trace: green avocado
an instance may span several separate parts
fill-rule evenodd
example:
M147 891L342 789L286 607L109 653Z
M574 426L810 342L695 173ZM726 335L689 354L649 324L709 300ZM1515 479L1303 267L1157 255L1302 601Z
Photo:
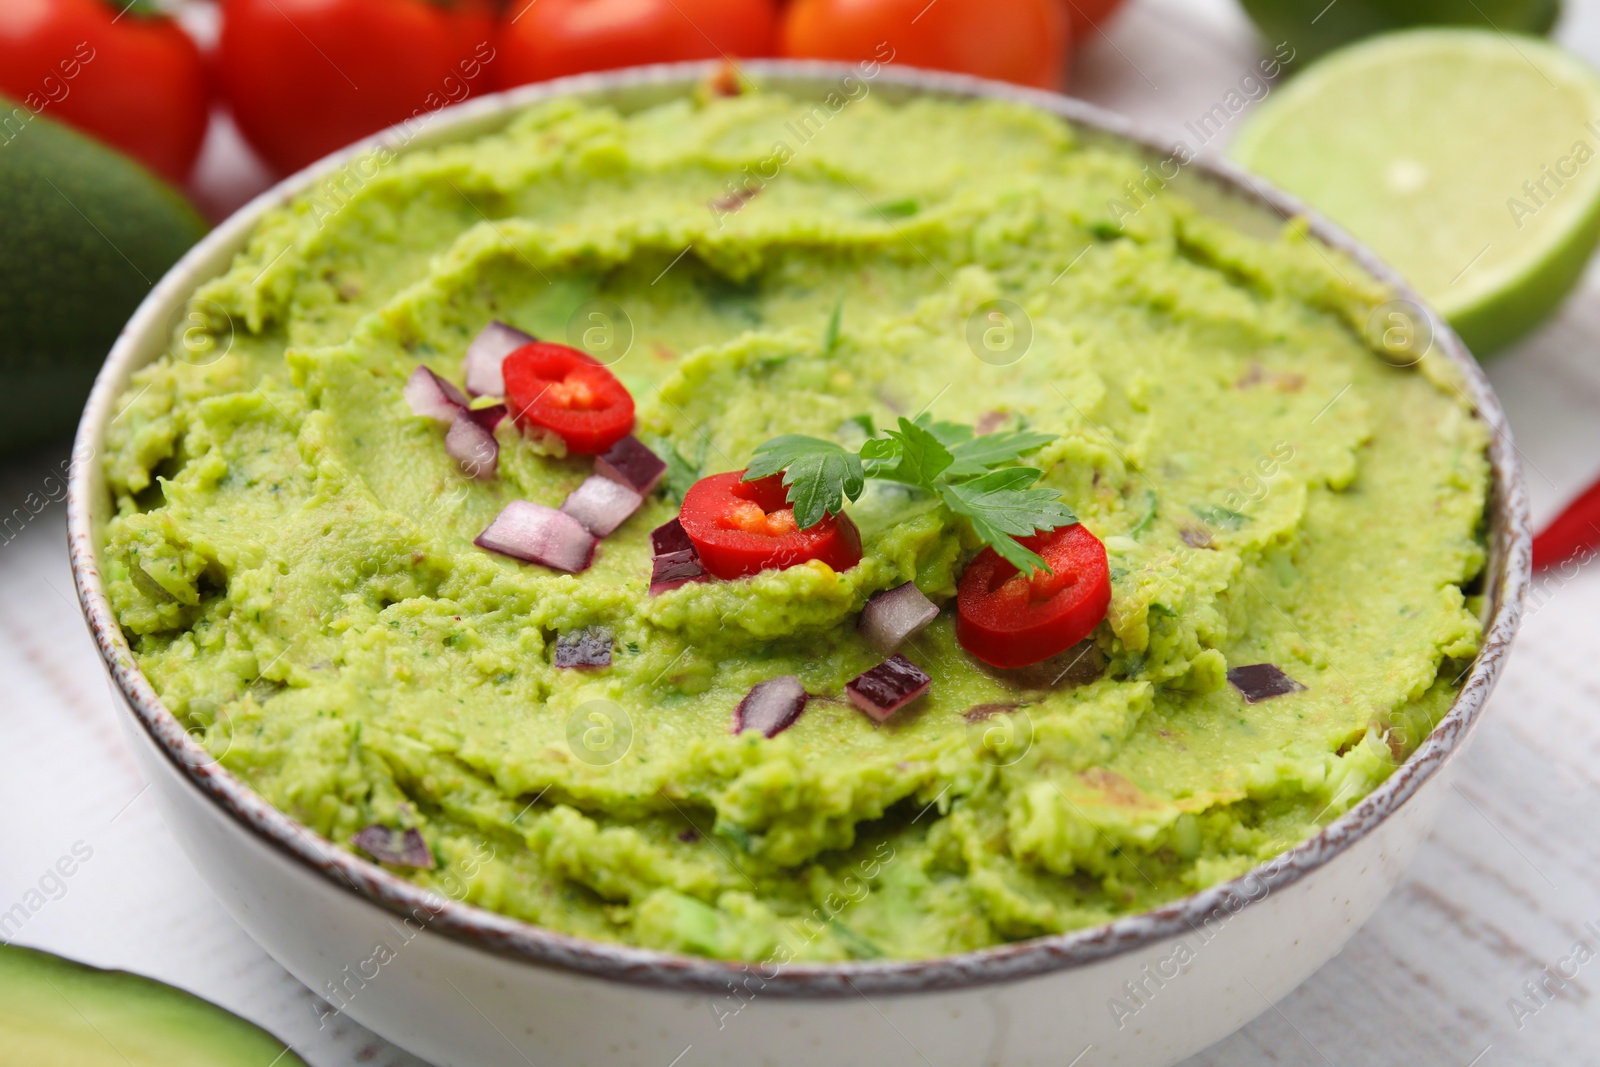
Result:
M192 994L136 974L90 967L41 951L0 944L0 1049L0 1065L7 1067L227 1067L305 1067L304 1061L271 1034Z
M1310 61L1349 42L1373 35L1420 26L1463 26L1490 28L1509 33L1548 34L1561 13L1561 0L1479 0L1465 4L1458 0L1337 0L1241 0L1241 4L1269 43L1286 42L1294 48L1300 61L1292 70L1301 69Z
M208 228L182 195L130 159L29 109L0 97L0 245L0 454L72 431L94 377L119 331L154 283Z

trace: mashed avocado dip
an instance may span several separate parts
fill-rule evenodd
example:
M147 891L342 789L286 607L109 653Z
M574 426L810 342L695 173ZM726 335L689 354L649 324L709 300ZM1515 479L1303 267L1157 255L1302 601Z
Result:
M104 459L116 505L102 553L112 602L148 678L223 764L293 817L340 844L390 827L402 873L452 896L573 935L745 960L924 957L1101 923L1236 875L1309 836L1380 783L1441 716L1480 637L1467 584L1484 563L1485 431L1438 368L1390 366L1361 340L1384 290L1292 227L1272 243L1246 237L1168 195L1123 211L1139 162L1082 144L1061 120L1010 103L850 99L804 144L787 132L813 105L761 92L622 113L565 101L530 108L496 136L385 161L270 212L228 273L200 289L191 307L208 328L134 376ZM1106 620L1060 671L996 672L958 646L950 602L977 545L970 528L925 494L875 481L847 511L861 532L863 560L844 572L814 563L650 595L651 539L695 477L744 468L764 440L797 432L859 446L867 429L917 415L1059 435L1027 460L1108 550L1113 599ZM493 319L595 352L635 396L639 435L671 463L668 481L572 575L485 552L472 541L512 499L557 506L592 465L501 423L498 476L470 480L446 453L442 426L411 414L401 390L419 363L459 385L466 345ZM880 725L843 698L845 683L881 661L855 625L867 597L910 580L945 610L900 652L933 677L930 692ZM755 683L795 674L813 696L798 722L776 738L729 733L730 713ZM609 668L558 669L555 643L592 626L615 635ZM1227 670L1270 663L1304 688L1248 703Z

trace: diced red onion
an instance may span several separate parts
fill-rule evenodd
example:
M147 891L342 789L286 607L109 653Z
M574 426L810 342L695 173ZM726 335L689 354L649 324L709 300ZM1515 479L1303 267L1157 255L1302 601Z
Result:
M482 427L492 433L502 420L508 416L508 409L503 403L491 406L477 409L468 409L471 416Z
M1010 417L1004 412L996 410L989 410L980 415L975 424L974 428L977 435L986 435L997 429Z
M642 496L646 496L660 483L666 472L666 463L633 435L628 435L594 461L596 473L633 489Z
M466 397L451 383L440 377L425 366L419 364L410 376L403 390L403 394L413 414L446 423L453 422L457 412L465 408L468 402Z
M753 729L770 738L792 725L804 710L809 695L797 677L790 675L772 679L756 684L733 711L732 731L735 735Z
M1253 704L1267 699L1305 690L1306 686L1289 676L1273 663L1263 663L1232 668L1227 671L1228 681L1239 691L1247 703Z
M578 521L598 539L608 536L638 509L643 501L641 495L627 486L596 474L589 477L569 494L559 509Z
M653 550L652 577L649 594L653 596L678 588L691 581L704 580L706 576L696 551L678 519L675 518L652 531L651 537Z
M1006 703L981 703L970 708L963 715L966 722L971 723L983 722L997 714L1008 714L1017 710L1021 705Z
M510 353L527 344L535 342L537 338L497 320L489 323L469 345L464 358L464 368L467 391L475 396L504 396L505 386L501 368L504 360Z
M463 471L475 479L484 480L494 477L497 471L499 445L493 434L476 420L470 412L463 408L458 410L445 439L446 452L455 459Z
M867 602L858 622L858 628L864 639L876 650L885 655L892 654L908 638L926 627L938 614L939 608L921 592L914 582L907 582L897 587L877 593Z
M761 192L763 186L738 190L731 194L709 201L709 206L719 215L736 213Z
M474 541L476 545L487 550L567 572L580 572L591 564L596 540L576 519L553 508L527 501L515 500L506 505L496 518Z
M1010 686L1022 689L1065 689L1090 684L1102 676L1107 668L1106 658L1091 637L1086 639L1056 655L1029 665L1013 668L989 668L990 673Z
M428 869L435 867L435 859L418 829L410 828L400 831L382 825L374 824L361 829L351 838L353 844L380 862L398 866Z
M847 696L861 710L879 722L885 721L898 710L926 693L931 685L931 678L919 668L901 655L895 655L884 662L858 676L845 686Z
M652 562L652 575L649 595L655 596L678 588L692 581L704 580L706 575L697 555L691 550L687 552L670 553L655 557Z
M612 661L613 637L611 630L607 627L593 626L559 636L554 649L554 667L565 669L601 667L610 666Z
M673 553L695 551L693 544L678 518L674 518L651 531L651 542L654 555L661 556Z

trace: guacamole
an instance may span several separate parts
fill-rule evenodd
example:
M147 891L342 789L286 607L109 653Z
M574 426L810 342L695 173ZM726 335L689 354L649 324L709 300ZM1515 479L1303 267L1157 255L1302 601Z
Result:
M927 957L1103 923L1237 875L1311 835L1384 780L1445 712L1481 635L1470 584L1485 562L1486 431L1435 356L1398 368L1362 340L1385 290L1292 224L1274 241L1250 237L1167 194L1130 200L1141 161L1082 141L1062 120L1012 103L923 99L891 106L865 90L818 105L760 91L621 112L569 101L545 102L471 143L358 161L264 218L231 269L199 290L170 354L137 373L110 428L104 464L115 503L101 557L112 603L142 667L167 705L229 769L292 817L347 848L358 835L422 886L571 935L746 960ZM1112 592L1107 618L1069 661L1012 672L985 667L956 642L952 598L979 541L935 496L877 480L846 511L861 533L862 561L842 572L816 562L651 594L651 531L677 516L681 495L698 477L745 468L763 441L797 432L857 447L873 429L924 413L984 430L1030 428L1054 437L1026 460L1107 549ZM460 385L465 348L491 320L594 352L636 398L638 436L669 464L666 480L578 573L562 573L476 548L472 541L513 500L555 507L592 472L593 460L502 421L498 473L468 478L445 450L443 426L412 414L401 390L419 364ZM927 693L880 723L846 700L845 685L885 659L857 630L868 597L912 581L942 612L898 651L932 679ZM730 732L731 713L754 685L793 674L812 696L799 719L777 736ZM612 634L610 666L556 667L556 646ZM1283 685L1251 702L1228 671L1263 664Z

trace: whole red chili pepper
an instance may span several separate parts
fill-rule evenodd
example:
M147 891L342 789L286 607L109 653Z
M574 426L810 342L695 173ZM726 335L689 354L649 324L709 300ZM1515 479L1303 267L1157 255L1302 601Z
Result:
M1597 480L1572 502L1532 540L1532 564L1536 570L1558 565L1580 555L1591 554L1600 546L1600 480Z

